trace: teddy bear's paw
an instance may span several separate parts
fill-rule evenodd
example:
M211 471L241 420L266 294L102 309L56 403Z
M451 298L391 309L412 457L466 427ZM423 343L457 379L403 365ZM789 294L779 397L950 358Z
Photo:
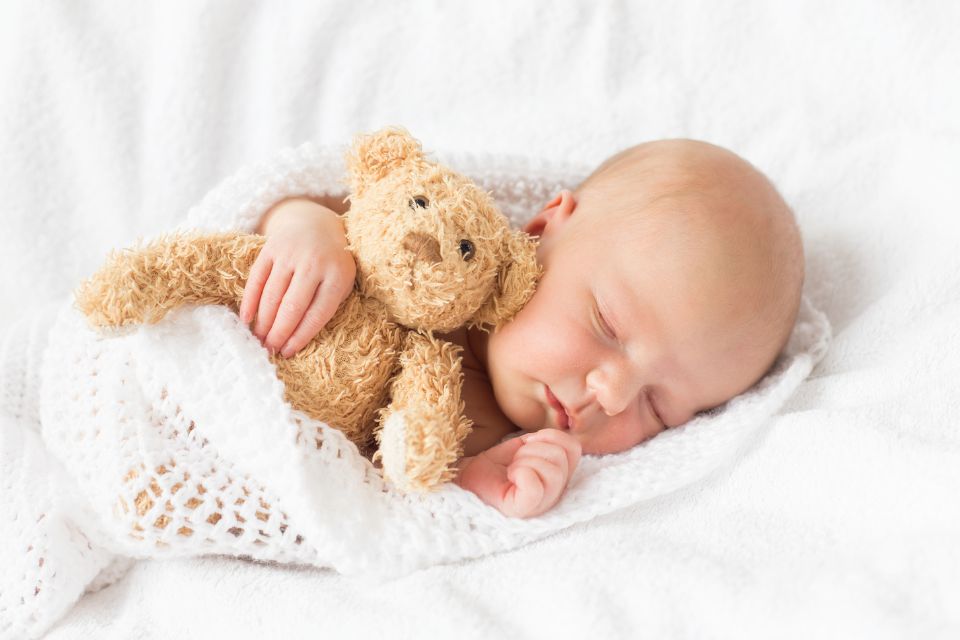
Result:
M382 428L378 436L379 442L379 449L375 457L382 465L384 476L402 491L408 490L405 474L406 465L405 426L404 415L402 411L391 412L382 424Z
M445 416L429 411L398 411L391 411L383 422L379 437L379 451L385 477L403 492L415 491L419 492L430 491L453 479L455 474L454 465L460 455L459 441L452 437L455 425L445 424Z

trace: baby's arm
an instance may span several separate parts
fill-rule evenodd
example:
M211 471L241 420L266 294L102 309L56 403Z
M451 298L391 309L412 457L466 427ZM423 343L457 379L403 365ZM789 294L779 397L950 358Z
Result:
M261 219L257 232L266 236L267 240L249 274L239 312L242 322L253 323L252 331L268 349L288 357L300 350L321 330L353 288L356 269L352 255L348 252L344 228L337 211L326 205L336 205L331 199L322 203L306 198L291 198L276 204Z
M474 456L462 458L457 464L458 474L455 483L477 495L482 501L496 508L506 516L526 518L541 515L558 502L581 456L581 444L569 433L555 429L543 429L539 431L512 438Z

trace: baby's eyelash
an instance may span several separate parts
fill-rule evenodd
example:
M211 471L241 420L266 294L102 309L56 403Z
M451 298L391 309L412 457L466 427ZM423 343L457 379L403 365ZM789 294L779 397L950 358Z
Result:
M600 308L595 308L595 314L602 331L610 338L616 340L617 336L612 329L609 324L605 319L599 309Z
M660 415L655 406L651 403L651 408L654 415L659 422L665 427L666 427L666 425L663 419Z
M659 422L662 425L666 428L667 425L665 423L657 409L649 392L646 392L646 399L649 407L654 416Z

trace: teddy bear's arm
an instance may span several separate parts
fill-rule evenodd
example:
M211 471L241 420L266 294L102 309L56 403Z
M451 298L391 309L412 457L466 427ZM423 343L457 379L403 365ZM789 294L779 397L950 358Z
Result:
M391 383L391 404L381 412L377 438L380 447L377 457L382 460L385 476L403 490L432 490L455 477L455 463L462 456L463 443L471 429L471 421L464 416L461 395L462 379L460 346L419 332L410 332L407 337L400 361L400 371Z
M224 304L236 310L239 304L250 267L263 245L264 237L233 233L211 234L191 233L162 236L144 245L112 253L98 271L80 285L75 293L76 306L85 314L93 325L99 327L116 327L143 322L156 323L170 310L185 304Z

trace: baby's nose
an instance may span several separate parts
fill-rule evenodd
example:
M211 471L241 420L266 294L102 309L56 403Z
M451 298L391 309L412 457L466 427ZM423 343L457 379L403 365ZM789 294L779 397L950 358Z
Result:
M620 414L636 401L644 386L641 376L627 364L619 366L610 366L593 370L587 376L587 386L594 392L603 411L608 417Z
M404 237L403 246L404 249L414 254L415 258L418 262L425 261L431 264L439 263L442 259L440 248L438 241L430 235L420 232L410 232Z

